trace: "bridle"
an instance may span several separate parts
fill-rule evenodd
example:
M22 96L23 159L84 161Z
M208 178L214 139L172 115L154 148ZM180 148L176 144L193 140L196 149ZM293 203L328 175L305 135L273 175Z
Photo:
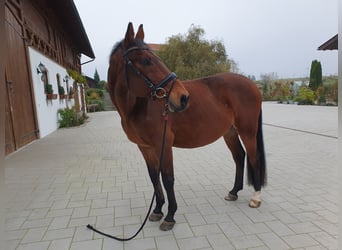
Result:
M153 52L147 47L142 47L134 46L136 47L132 47L125 51L123 51L123 55L125 62L125 76L127 87L128 85L128 80L127 67L128 67L133 70L134 73L138 76L144 80L144 82L151 91L151 97L153 98L157 98L159 99L164 98L168 99L168 97L172 90L177 76L174 72L169 73L161 82L155 84L136 67L133 63L128 57L128 54L133 51L140 50L147 50ZM170 82L171 81L173 82L169 91L166 91L164 87Z

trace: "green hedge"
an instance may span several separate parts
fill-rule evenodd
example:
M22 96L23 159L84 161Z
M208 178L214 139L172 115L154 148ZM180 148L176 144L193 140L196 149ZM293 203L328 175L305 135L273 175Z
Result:
M60 109L58 110L59 118L59 128L68 127L78 126L84 123L85 118L83 116L79 117L75 111L74 109L66 108L64 109Z

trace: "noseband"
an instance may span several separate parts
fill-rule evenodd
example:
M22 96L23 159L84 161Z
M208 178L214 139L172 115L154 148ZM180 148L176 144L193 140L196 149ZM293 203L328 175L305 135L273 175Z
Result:
M125 64L126 68L129 67L141 78L142 78L147 86L151 91L151 97L160 99L163 98L167 98L171 91L173 87L176 77L177 79L176 73L172 72L168 75L160 82L156 84L155 84L138 69L128 57L128 54L133 51L138 50L145 50L152 51L147 47L139 47L135 46L123 52L123 56L125 61ZM169 94L164 87L171 81L172 81L172 85L169 91ZM128 80L127 69L126 71L126 82L128 86Z

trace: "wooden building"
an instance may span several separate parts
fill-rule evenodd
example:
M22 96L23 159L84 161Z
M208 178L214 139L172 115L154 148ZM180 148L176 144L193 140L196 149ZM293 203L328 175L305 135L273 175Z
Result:
M81 73L81 54L93 59L95 56L73 0L5 0L5 38L7 55L5 61L5 147L6 155L29 143L50 133L58 128L57 109L73 105L72 95L67 95L73 83L67 72L68 68ZM50 99L48 91L50 84L54 94ZM65 94L58 93L59 89L64 89Z

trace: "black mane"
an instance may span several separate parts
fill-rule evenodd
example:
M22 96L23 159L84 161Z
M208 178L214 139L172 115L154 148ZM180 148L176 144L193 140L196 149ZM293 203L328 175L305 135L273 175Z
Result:
M144 48L148 47L146 43L142 40L138 39L135 39L135 46L139 47L140 48ZM123 40L120 41L115 43L115 45L114 45L112 50L110 54L110 57L120 48L123 42Z
M112 50L110 54L111 57L118 49L119 49L121 45L123 40L120 41L115 43L115 45L114 45Z

